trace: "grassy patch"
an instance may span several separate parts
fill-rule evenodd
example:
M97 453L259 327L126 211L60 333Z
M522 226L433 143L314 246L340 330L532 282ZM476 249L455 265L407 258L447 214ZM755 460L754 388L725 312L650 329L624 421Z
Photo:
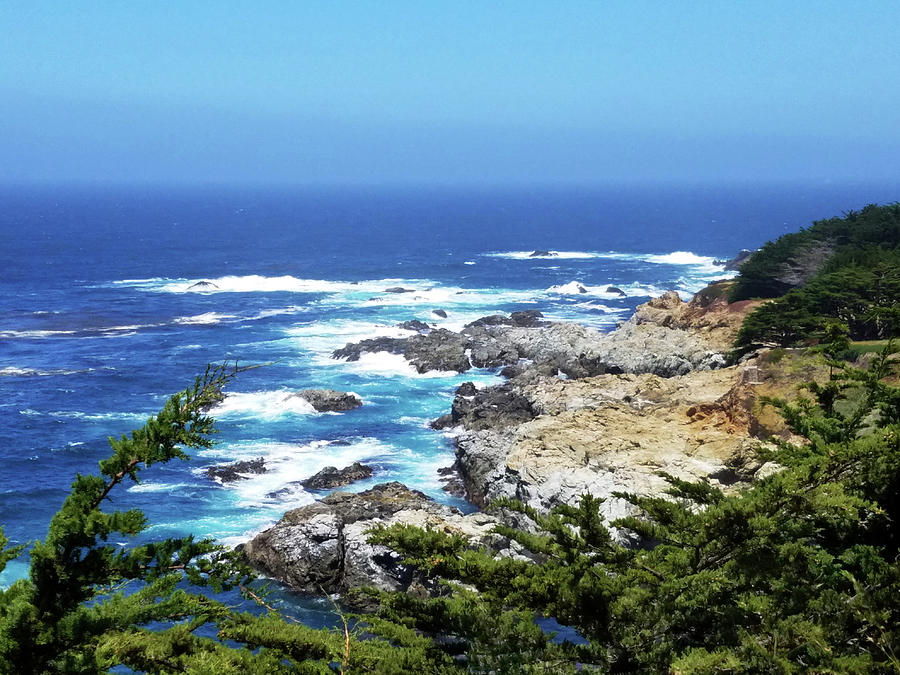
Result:
M857 355L860 355L865 353L880 352L888 345L889 340L853 341L850 343L852 351Z

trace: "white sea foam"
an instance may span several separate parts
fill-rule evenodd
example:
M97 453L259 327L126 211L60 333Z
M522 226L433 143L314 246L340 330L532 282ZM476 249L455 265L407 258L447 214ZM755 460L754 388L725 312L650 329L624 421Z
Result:
M33 368L8 366L0 369L0 376L8 376L13 377L17 376L26 377L52 376L59 375L68 375L88 372L93 369L73 370L60 369L42 370Z
M606 284L594 286L588 285L578 281L574 280L565 284L551 286L544 292L551 295L569 295L583 297L594 297L609 300L615 300L623 297L617 292L611 292L607 290L612 285ZM617 286L627 297L642 297L652 294L656 289L630 284Z
M293 305L287 307L264 310L261 311L255 315L246 317L246 320L258 320L277 316L298 314L309 311L308 307Z
M277 391L235 392L227 394L224 400L215 406L210 412L214 417L250 417L269 420L290 414L297 415L315 414L317 412L308 401L287 390L275 390Z
M207 325L220 323L225 320L238 318L234 315L213 312L209 312L196 315L175 318L173 323L187 325Z
M320 364L338 364L349 370L367 375L375 375L385 377L434 378L454 377L459 374L454 371L428 371L420 374L402 355L385 352L363 352L357 361L349 361L330 359L326 362L319 360Z
M227 453L231 460L263 457L267 471L261 474L247 474L246 479L223 485L238 494L240 507L271 507L275 505L282 509L312 502L315 497L301 487L298 482L310 477L327 466L345 467L356 461L376 461L396 454L396 449L373 438L364 437L337 444L331 441L316 441L306 444L298 444L267 442L249 442L216 448L217 454ZM201 474L206 469L196 469L194 473Z
M67 335L72 335L77 332L73 330L8 330L4 331L0 331L0 338L10 339L17 338L43 338Z
M546 290L550 293L569 295L568 294L580 295L578 294L585 294L589 292L586 286L577 281L572 281L565 284L551 286L551 287Z
M622 314L629 310L623 307L611 307L601 303L590 301L583 302L577 303L574 306L580 309L599 311L609 314Z
M46 415L51 417L60 418L80 419L93 421L116 420L139 420L144 421L150 416L144 413L120 412L94 413L88 413L80 411L52 411L44 412L35 410L30 408L21 410L18 413L27 416L39 416Z
M248 275L238 276L231 275L214 278L196 279L174 279L164 278L132 279L116 281L115 285L129 286L149 291L175 293L198 293L202 294L223 293L287 292L300 293L326 293L375 292L391 285L397 285L398 280L391 279L387 280L357 283L342 281L297 278L289 275L274 277L259 275Z
M486 257L539 261L551 258L566 259L593 259L597 258L608 257L608 254L594 252L574 251L549 251L550 256L533 256L534 251L510 251L508 252L497 252L482 254Z
M394 325L362 321L335 319L337 320L312 322L295 326L287 329L287 334L292 337L303 351L314 354L318 363L327 363L333 351L350 343L376 337L406 337L415 333L398 328Z
M98 338L123 337L134 335L138 330L148 328L157 327L166 324L128 324L130 325L91 327L67 330L16 330L0 331L0 338L13 339L39 339L61 337Z
M643 258L647 262L662 264L703 266L712 264L715 259L711 257L701 256L689 251L675 251L671 253L660 255L648 255Z
M188 483L166 483L144 482L132 485L128 489L129 492L149 493L158 492L169 492L175 490L181 490L191 488L196 488L196 486Z

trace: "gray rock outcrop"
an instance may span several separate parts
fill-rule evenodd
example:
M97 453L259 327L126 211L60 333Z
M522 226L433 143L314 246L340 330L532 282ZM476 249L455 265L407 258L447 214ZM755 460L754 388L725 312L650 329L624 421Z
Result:
M373 468L355 461L352 465L341 469L331 466L326 467L307 479L299 482L306 490L326 490L344 486L357 481L371 477L374 472Z
M606 373L654 373L666 377L680 375L695 369L713 369L725 364L723 351L710 348L706 341L691 332L649 320L632 320L610 334L603 334L594 329L572 323L546 322L539 311L530 310L504 315L490 315L469 323L458 333L443 329L435 329L405 338L380 337L349 344L333 352L332 357L354 361L366 352L386 352L402 355L420 374L432 370L464 372L472 368L503 368L527 360L548 374L561 373L568 377L577 378ZM672 294L679 305L684 305L676 294Z
M601 509L610 520L632 512L629 503L611 496L615 491L659 495L667 486L658 473L664 472L689 480L706 479L724 487L752 476L757 467L744 466L752 442L753 393L734 394L736 386L746 386L734 367L724 368L724 356L716 347L733 339L742 315L709 293L686 304L673 292L640 307L633 318L611 334L597 338L586 328L569 324L553 324L516 339L516 347L534 358L532 363L507 367L508 383L479 390L468 382L458 389L450 412L432 423L435 428L454 428L457 461L454 465L469 499L480 506L500 497L516 498L541 510L560 504L573 504L585 492L608 498Z
M405 321L397 324L397 327L404 330L408 330L423 333L429 333L433 328L428 324L420 320L415 319L413 320Z
M317 412L341 412L351 410L361 406L363 402L356 394L327 389L306 389L296 392L294 395L305 400L310 403Z
M207 477L220 482L225 483L248 479L249 475L264 474L267 470L263 456L255 459L240 461L224 465L210 467L206 469L206 473Z
M335 492L318 502L287 512L275 526L261 533L243 546L243 553L251 564L295 590L310 593L343 593L358 586L373 586L385 590L407 590L414 581L428 583L414 570L401 564L398 554L382 546L369 544L366 534L371 527L401 523L434 528L468 537L476 545L486 545L500 555L519 555L518 545L490 532L497 522L495 518L483 513L463 515L455 509L438 504L423 494L396 483L384 483L358 494Z

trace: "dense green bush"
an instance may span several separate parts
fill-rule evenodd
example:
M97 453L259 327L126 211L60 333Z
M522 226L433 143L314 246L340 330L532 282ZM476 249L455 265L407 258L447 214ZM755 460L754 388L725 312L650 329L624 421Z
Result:
M831 263L804 286L790 291L782 297L759 307L747 316L738 335L735 346L741 350L762 346L790 346L800 344L816 337L828 320L837 320L847 325L853 340L873 340L894 337L900 332L900 251L869 248L841 254L841 261Z
M763 346L795 346L814 339L829 319L839 320L847 325L853 340L877 340L900 335L900 203L885 206L870 205L858 212L850 212L844 217L817 222L807 230L784 236L765 245L744 264L731 290L731 300L741 300L753 297L777 298L753 311L744 322L735 344L739 353ZM827 259L818 260L827 251Z
M818 247L824 247L832 251L832 256L825 265L832 271L852 261L856 251L878 248L889 250L900 247L900 203L881 206L869 205L858 211L850 211L842 218L833 218L814 222L812 226L799 232L788 234L767 243L740 266L740 274L731 290L731 302L755 298L772 298L779 297L796 287L796 283L789 283L784 280L785 270L803 262L805 254ZM862 265L872 253L867 252L855 262Z

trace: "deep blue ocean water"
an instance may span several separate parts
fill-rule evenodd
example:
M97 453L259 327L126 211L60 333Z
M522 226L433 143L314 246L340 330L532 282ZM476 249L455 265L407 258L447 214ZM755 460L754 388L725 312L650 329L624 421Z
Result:
M416 318L454 329L488 313L537 308L551 318L577 320L608 331L651 296L673 288L686 296L724 274L714 261L824 218L871 203L895 201L897 186L783 186L484 189L199 189L3 188L0 193L0 521L14 543L41 538L76 472L92 472L109 451L105 439L139 426L173 392L186 386L210 362L275 363L241 375L215 413L222 433L215 449L194 453L193 461L153 467L142 474L142 482L113 494L116 508L142 507L152 523L148 537L191 533L235 544L277 520L283 512L317 497L291 484L329 465L343 466L357 459L376 466L376 476L349 489L358 490L395 479L464 509L468 505L443 493L436 470L453 462L451 441L425 424L448 410L455 387L466 379L490 384L499 377L490 371L417 375L398 357L373 355L353 364L332 360L329 353L347 342L377 335L403 335L394 324ZM358 392L366 405L345 414L316 414L287 393L312 386ZM217 484L202 472L211 465L265 456L270 472L232 485ZM0 576L2 585L26 573L25 561L15 561ZM560 253L547 259L528 257L537 248ZM212 292L189 289L199 280L216 284ZM384 293L392 285L415 289L409 293ZM605 291L610 284L623 289L625 297Z

